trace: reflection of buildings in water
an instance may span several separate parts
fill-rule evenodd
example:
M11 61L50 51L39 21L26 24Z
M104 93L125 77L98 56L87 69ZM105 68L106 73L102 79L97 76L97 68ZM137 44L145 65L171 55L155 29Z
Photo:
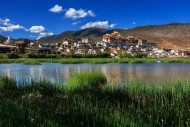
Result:
M151 78L152 74L151 75L152 71L152 69L151 71L148 67L147 69L148 65L146 68L146 65L142 65L136 64L138 65L134 64L132 65L131 63L128 68L128 73L127 71L128 75L128 80L137 80L146 81L146 80Z
M30 68L30 72L29 76L32 78L39 79L43 79L41 80L45 79L49 80L48 77L47 79L44 73L45 69L44 71L42 67L32 66Z
M172 69L169 65L168 67L157 64L149 64L147 65L138 65L134 66L135 70L134 70L136 73L136 77L138 80L142 80L145 81L149 80L149 81L162 79L163 80L167 78L169 76L166 76L172 72Z
M38 76L39 74L40 79L46 79L44 73L43 75L44 69L43 71L42 67L37 67L36 70L37 68L36 72ZM47 78L47 80L48 80L48 79Z
M88 72L92 72L93 70L93 68L88 65L83 65L85 66L78 66L77 69L77 73Z
M141 65L130 65L128 69L128 73L133 75L132 78L132 79L136 79L144 81L150 81L162 79L163 80L167 78L169 73L170 75L172 71L173 71L172 67L168 66L167 68L166 65L162 66L164 65L154 64L146 64L148 65L143 64ZM176 72L175 70L174 73ZM168 76L170 77L172 76Z
M59 76L61 76L61 80L63 80L64 81L69 79L72 74L72 69L68 66L65 67L61 69L59 69Z
M126 73L125 71L126 75L125 81L129 80L133 80L136 79L137 75L136 77L136 68L134 68L134 66L130 64L129 64L127 68L125 68L126 70L125 69Z
M60 81L59 73L59 69L57 68L55 68L55 79L53 80ZM53 77L53 76L52 75L52 77Z
M102 72L104 73L108 81L108 82L112 83L116 83L116 84L122 81L121 78L122 80L122 76L121 71L119 66L114 66L116 65L113 66L105 65L101 67Z
M8 77L11 77L11 70L12 69L8 68L6 74Z
M39 77L39 75L36 75L35 70L32 66L30 69L30 71L29 75L31 75L31 77L35 77L35 76Z
M3 75L14 78L15 77L12 77L13 75L16 76L14 75L12 70L13 70L11 65L9 64L5 65L6 67L3 68L4 72L2 73Z
M105 75L108 81L112 83L119 83L124 81L128 81L137 79L139 80L143 80L146 78L144 77L150 76L149 73L148 71L148 73L142 70L144 69L142 68L138 65L134 65L126 64L128 65L122 64L123 65L119 64L116 66L114 63L114 66L110 66L108 65L102 66L102 71Z
M176 64L116 64L90 65L86 64L72 65L58 65L54 64L52 65L32 66L18 65L20 64L16 65L1 65L0 72L0 74L15 78L39 78L48 80L52 82L62 82L66 81L75 73L87 72L102 71L105 75L108 81L112 83L116 83L117 84L123 81L131 80L136 79L143 81L148 81L157 80L155 81L161 80L159 79L165 80L177 77L177 75L179 79L180 77L184 78L186 76L190 77L188 74L189 74L189 65L183 64L184 65Z

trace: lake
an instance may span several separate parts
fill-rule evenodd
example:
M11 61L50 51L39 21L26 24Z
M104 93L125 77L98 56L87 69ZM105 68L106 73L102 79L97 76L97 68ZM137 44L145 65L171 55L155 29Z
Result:
M190 64L165 63L135 64L64 64L48 63L44 63L41 65L33 65L11 64L0 64L0 75L5 75L9 77L20 78L40 78L44 79L49 80L54 83L59 82L64 82L68 80L71 75L75 73L99 71L103 72L106 76L108 81L113 83L117 83L125 81L130 80L136 79L144 81L152 81L156 80L159 81L163 81L168 80L175 77L184 78L190 78Z

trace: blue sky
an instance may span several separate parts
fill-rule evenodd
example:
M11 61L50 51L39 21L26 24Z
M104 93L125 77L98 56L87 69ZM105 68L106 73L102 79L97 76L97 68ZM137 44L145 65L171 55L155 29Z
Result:
M190 1L188 0L1 0L0 15L0 35L8 36L10 33L13 38L25 38L34 39L49 35L58 34L64 31L71 30L77 30L92 27L99 27L111 29L114 28L122 28L122 29L148 25L165 24L177 22L180 23L190 23L190 7L189 9Z

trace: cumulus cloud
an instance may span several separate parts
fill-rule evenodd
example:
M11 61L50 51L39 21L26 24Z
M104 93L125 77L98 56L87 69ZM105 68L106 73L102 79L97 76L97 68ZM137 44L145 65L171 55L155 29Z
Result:
M94 17L95 15L95 13L91 10L86 11L86 10L81 9L77 10L73 8L70 8L70 9L66 11L65 16L67 18L77 19L82 18L89 16L90 16Z
M45 31L45 27L41 25L39 26L33 26L28 30L32 33L40 33L44 31Z
M0 24L3 26L0 26L0 32L11 32L15 30L19 30L22 29L27 31L28 30L24 27L18 24L12 24L10 19L7 18L3 19L0 18Z
M0 31L5 32L12 32L13 30L26 29L22 26L18 25L13 25L9 26L6 26L0 27Z
M27 29L24 27L18 24L15 24L11 23L11 20L7 18L3 19L0 18L0 32L11 32L15 30L21 30L21 29L31 33L33 33L36 35L30 35L30 38L34 38L41 39L39 38L44 37L54 35L54 33L49 31L50 30L48 30L43 26L41 25L37 26L33 26L28 29Z
M94 12L92 10L88 10L88 14L92 17L95 17L96 16Z
M37 40L38 40L43 37L50 36L51 36L55 34L52 32L45 31L40 33L39 34L37 38Z
M55 6L48 10L54 13L59 13L63 11L63 9L61 5L60 7L57 3Z
M0 18L0 24L7 26L10 25L10 19L7 18L3 19Z
M77 22L73 22L72 25L77 25L81 23L81 21L75 21Z
M32 33L38 34L37 39L39 39L43 37L54 35L54 33L47 30L44 26L40 25L41 26L33 26L28 30Z
M109 22L107 21L97 21L95 22L90 22L82 26L81 25L81 29L83 29L95 27L108 29L111 28L113 28L117 25L115 24L109 24Z

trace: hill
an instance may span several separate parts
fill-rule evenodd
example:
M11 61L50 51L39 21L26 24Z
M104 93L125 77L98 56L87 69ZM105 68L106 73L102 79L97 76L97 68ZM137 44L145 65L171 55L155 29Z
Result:
M115 30L110 30L99 28L90 28L86 29L77 31L67 31L62 33L58 35L54 35L46 37L44 37L40 39L39 38L39 42L45 43L56 42L62 41L65 38L77 38L88 37L93 39L97 39L100 40L104 34L109 33L111 33Z
M171 48L186 49L190 50L190 24L184 24L174 23L172 24L163 25L145 26L139 27L132 29L127 30L122 33L122 34L126 36L129 35L135 36L137 37L141 37L145 38L150 41L155 42L159 45L159 47Z

